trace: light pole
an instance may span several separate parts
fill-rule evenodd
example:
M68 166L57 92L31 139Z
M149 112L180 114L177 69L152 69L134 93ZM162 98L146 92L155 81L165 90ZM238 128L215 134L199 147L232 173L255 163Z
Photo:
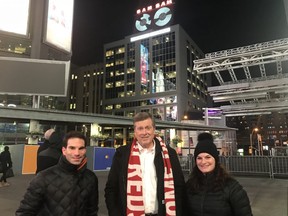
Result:
M250 135L250 143L251 155L253 155L253 142L252 137L253 139L253 134L254 130L256 133L258 130L258 128L253 128L253 129Z

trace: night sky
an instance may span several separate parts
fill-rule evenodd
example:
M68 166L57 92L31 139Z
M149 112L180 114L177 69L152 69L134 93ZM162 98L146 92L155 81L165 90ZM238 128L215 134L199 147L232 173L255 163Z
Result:
M283 0L180 0L174 0L175 6L174 23L182 26L204 53L239 47L288 37L288 32L287 21L284 7ZM123 39L126 36L133 34L134 28L134 16L140 0L75 0L72 51L72 63L81 66L103 61L103 44ZM145 0L152 2L157 0Z

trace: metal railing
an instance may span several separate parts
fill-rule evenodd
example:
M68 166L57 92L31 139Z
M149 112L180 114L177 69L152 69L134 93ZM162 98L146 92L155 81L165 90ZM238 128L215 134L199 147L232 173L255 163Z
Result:
M227 156L219 156L219 161L231 174L235 175L266 176L271 178L278 177L288 177L288 157L286 156L231 156L225 157ZM195 164L194 157L192 156L179 156L180 164L182 168L183 172L187 172L190 173Z

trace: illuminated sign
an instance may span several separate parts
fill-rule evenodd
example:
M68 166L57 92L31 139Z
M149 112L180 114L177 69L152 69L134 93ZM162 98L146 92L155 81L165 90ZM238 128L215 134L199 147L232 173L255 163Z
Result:
M0 18L0 30L3 31L16 34L27 36L28 34L29 9L30 4L30 0L0 0L1 9Z
M170 32L171 30L171 28L169 27L164 29L163 29L156 31L155 31L148 33L137 36L130 38L130 42L134 42L140 40L152 37L166 33Z
M172 0L169 0L165 1L159 2L153 5L152 4L142 8L143 9L137 9L136 12L136 17L135 26L136 30L141 32L145 31L149 29L158 29L170 23L172 19L172 6L173 2Z
M172 0L166 0L168 1L163 1L159 3L157 3L154 5L150 5L146 7L141 8L143 9L138 9L136 10L136 14L140 14L145 13L151 11L155 9L158 9L165 6L171 5L173 4Z
M47 15L47 21L45 38L45 42L47 42L55 46L68 52L71 52L72 36L73 14L74 1L68 0L49 0Z

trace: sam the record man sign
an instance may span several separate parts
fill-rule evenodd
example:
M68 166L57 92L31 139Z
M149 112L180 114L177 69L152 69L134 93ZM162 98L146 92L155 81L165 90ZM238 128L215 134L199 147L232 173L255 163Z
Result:
M152 30L163 28L161 27L166 27L172 24L173 13L173 9L174 1L172 0L160 1L162 0L149 0L143 1L144 0L140 1L139 6L136 10L135 14L135 31L138 32L145 32L143 31L154 29Z

